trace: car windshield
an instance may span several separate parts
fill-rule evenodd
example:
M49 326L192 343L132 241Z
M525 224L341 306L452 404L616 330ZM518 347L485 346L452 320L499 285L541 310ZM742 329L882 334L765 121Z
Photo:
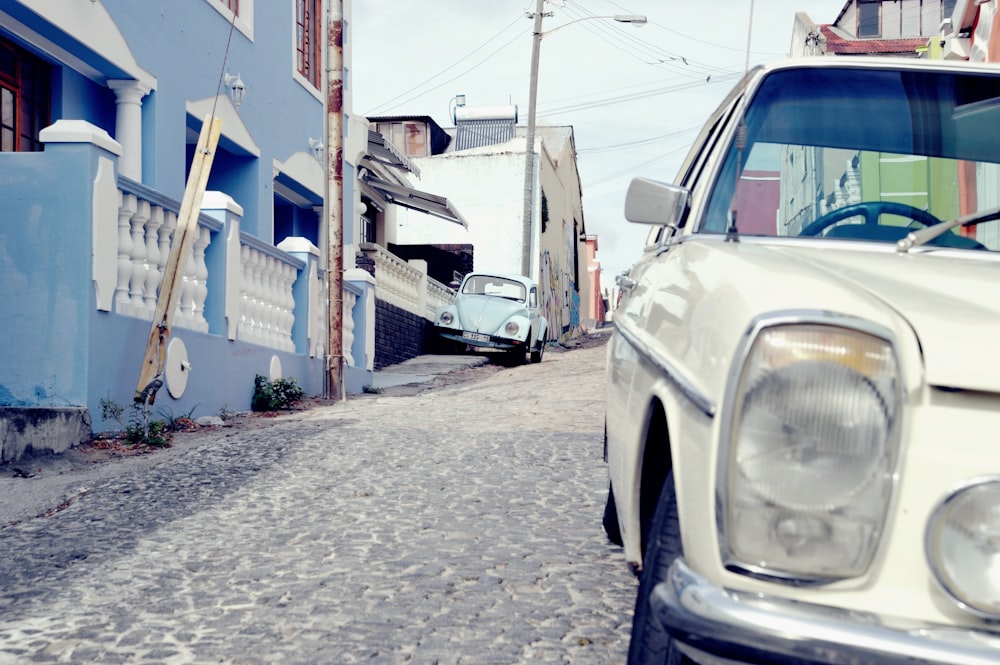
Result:
M1000 207L1000 133L993 131L1000 119L1000 75L948 72L914 68L897 70L824 67L779 70L768 74L751 100L741 132L746 140L732 145L699 228L701 232L724 233L734 224L739 235L802 236L895 242L914 229ZM949 231L928 244L983 250L1000 250L1000 223L989 222Z
M474 294L503 297L511 300L524 301L526 296L526 288L522 283L501 277L485 275L473 275L464 284L461 293L466 294Z

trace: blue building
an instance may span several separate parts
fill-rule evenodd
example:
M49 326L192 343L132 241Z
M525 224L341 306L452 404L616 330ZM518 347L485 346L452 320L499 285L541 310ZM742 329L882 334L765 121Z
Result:
M60 451L98 431L121 427L102 418L101 400L132 405L154 311L199 133L206 117L221 118L222 127L191 249L180 259L183 278L166 353L164 382L150 411L154 417L248 410L256 376L295 378L310 396L325 392L327 345L323 205L326 172L323 153L324 124L323 9L321 0L282 2L271 0L0 0L0 298L6 311L0 319L0 461L15 459L27 449ZM345 317L355 329L354 303L366 301L371 279L344 283ZM364 306L357 313L364 331Z

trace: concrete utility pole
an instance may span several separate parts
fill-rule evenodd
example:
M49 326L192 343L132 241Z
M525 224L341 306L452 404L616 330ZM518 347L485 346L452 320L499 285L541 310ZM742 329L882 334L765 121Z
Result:
M328 10L326 25L327 41L326 136L326 156L327 178L324 202L328 244L327 265L328 312L327 384L327 397L338 400L343 398L343 359L342 336L343 298L343 71L343 0L327 0Z
M529 101L527 125L523 211L522 258L522 274L531 278L532 255L534 182L533 176L534 162L535 125L540 46L542 37L542 22L544 15L544 0L537 0L535 13L532 17L534 21L530 76Z

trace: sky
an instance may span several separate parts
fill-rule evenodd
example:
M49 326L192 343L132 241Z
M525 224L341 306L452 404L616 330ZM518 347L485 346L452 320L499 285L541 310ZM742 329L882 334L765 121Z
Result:
M628 223L623 215L625 193L633 176L671 182L703 123L750 66L780 59L787 54L796 12L805 12L817 24L833 24L847 0L546 0L539 60L536 124L573 126L583 198L585 232L597 235L604 287L612 285L614 276L628 270L640 256L648 227ZM441 127L452 127L451 109L456 95L465 95L468 107L516 104L521 126L527 122L533 22L527 15L535 10L537 0L354 0L349 35L353 52L349 82L353 96L353 112L365 115L430 115ZM613 15L644 15L648 21L642 28L613 21Z

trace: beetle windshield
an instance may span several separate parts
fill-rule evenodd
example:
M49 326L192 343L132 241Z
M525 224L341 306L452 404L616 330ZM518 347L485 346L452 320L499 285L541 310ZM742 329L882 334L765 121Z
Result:
M745 144L730 149L699 230L724 233L734 221L740 235L833 237L894 243L913 229L1000 206L1000 134L992 130L1000 120L1000 75L938 71L926 68L899 69L817 67L769 72L753 96L745 116ZM1000 223L994 222L949 232L930 244L979 249L1000 249Z
M523 302L526 297L526 290L525 285L517 281L497 276L485 275L473 275L467 279L462 288L462 294L474 294L496 296Z

